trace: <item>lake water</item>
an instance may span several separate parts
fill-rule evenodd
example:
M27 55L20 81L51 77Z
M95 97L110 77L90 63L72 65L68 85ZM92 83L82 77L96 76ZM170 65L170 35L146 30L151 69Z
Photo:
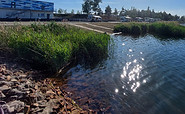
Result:
M89 108L101 112L120 114L127 113L125 114L134 113L146 113L150 114L155 113L167 113L176 114L185 113L185 40L161 40L149 35L144 37L138 38L134 38L127 36L113 36L113 43L110 44L109 51L109 57L99 63L95 66L91 67L85 67L78 65L70 69L65 76L64 82L61 84L61 88L68 92L71 98L75 100L82 108L86 109Z

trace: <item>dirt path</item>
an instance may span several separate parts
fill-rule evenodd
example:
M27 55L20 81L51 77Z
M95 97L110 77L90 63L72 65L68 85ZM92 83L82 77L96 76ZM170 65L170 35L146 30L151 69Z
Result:
M81 28L93 31L101 33L105 33L104 31L94 29L94 28L87 27L82 25L71 23L68 24L74 26ZM107 34L111 34L109 33L107 33Z
M110 35L114 33L113 32L114 24L112 24L111 28L106 26L107 25L110 23L103 23L100 25L99 26L97 22L97 24L95 23L84 22L74 23L75 22L71 23L72 22L68 23L70 25L85 29L90 30L101 33L106 33Z

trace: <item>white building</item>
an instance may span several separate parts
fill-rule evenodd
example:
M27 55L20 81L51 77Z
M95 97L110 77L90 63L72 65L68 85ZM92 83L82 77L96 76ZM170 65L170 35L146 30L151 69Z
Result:
M0 0L0 19L18 19L16 18L23 19L51 19L53 18L54 4L55 3L39 1L35 0Z

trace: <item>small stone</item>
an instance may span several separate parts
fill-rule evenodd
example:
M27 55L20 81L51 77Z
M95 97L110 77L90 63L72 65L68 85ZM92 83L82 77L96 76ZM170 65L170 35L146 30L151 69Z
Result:
M7 76L6 78L9 82L11 80L11 76Z
M25 78L28 76L24 74L21 74L20 77Z
M80 113L79 110L73 110L71 114L79 114Z
M59 106L61 105L55 105L54 104L53 109L59 109Z
M13 79L10 80L13 82L17 82L19 80Z
M27 79L20 79L20 81L21 83L26 82L27 82Z
M73 107L72 104L69 103L67 106L67 109L71 109Z
M38 89L38 85L35 85L35 89L37 90Z
M38 107L40 105L37 103L35 103L31 106Z
M6 97L0 90L0 98L5 98Z
M45 93L47 94L56 94L51 90L50 90Z
M11 90L9 89L11 88L6 85L2 85L4 86L0 87L0 89L2 92L6 90Z

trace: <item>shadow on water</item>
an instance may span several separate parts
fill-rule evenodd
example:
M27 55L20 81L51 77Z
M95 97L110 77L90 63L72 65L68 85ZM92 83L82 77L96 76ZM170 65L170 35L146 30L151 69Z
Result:
M176 40L170 38L166 39L162 38L156 38L150 35L147 35L142 37L120 36L112 36L113 40L110 42L108 56L97 61L93 61L92 63L87 63L83 64L83 60L82 59L81 64L77 64L70 68L65 75L60 77L56 79L61 89L67 91L70 97L76 101L83 109L91 109L99 112L116 113L116 114L123 113L184 113L185 99L184 94L185 96L185 60L185 40L182 39Z

